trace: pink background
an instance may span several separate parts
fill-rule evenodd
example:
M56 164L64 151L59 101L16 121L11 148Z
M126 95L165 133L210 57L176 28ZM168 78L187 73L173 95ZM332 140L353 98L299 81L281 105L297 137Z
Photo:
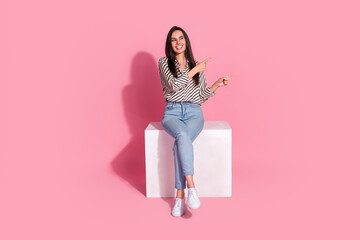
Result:
M360 62L359 1L236 1L127 1L12 1L1 1L0 76L1 119L0 178L0 239L60 239L129 239L149 237L179 239L199 237L206 238L239 239L359 239L360 208L359 171L360 116L359 112ZM237 75L225 87L219 88L216 95L202 105L206 121L227 120L233 130L233 196L229 198L202 198L202 208L189 211L179 219L169 215L175 198L145 198L145 171L144 130L150 121L161 121L165 104L162 94L157 62L164 52L166 34L173 25L183 27L190 37L196 61L212 56L205 72L209 86L220 77L234 71Z

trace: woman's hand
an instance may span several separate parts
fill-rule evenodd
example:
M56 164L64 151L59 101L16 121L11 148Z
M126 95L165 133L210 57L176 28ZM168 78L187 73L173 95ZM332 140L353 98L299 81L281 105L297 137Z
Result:
M232 73L230 74L225 76L218 79L214 84L215 85L218 87L223 86L229 85L228 84L230 77L234 76L234 74Z
M207 61L208 61L213 57L209 57L207 58L203 61L197 64L195 67L197 70L197 72L202 72L206 70L206 65Z

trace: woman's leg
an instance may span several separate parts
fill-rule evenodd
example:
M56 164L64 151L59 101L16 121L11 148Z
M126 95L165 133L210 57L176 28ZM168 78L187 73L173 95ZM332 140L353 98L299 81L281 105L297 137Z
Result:
M181 159L179 155L179 146L177 141L175 141L173 146L175 163L176 181L181 183L181 189L177 191L177 197L182 197L184 192L183 190L186 182L188 188L195 187L193 179L194 169L194 154L192 149L191 158L185 160L189 163L183 166L190 168L184 171L184 167L182 167L182 163ZM194 107L187 106L187 118L183 121L186 126L189 137L192 144L202 130L204 126L204 120L201 108L193 105ZM183 173L188 171L188 174Z
M174 142L173 149L174 156L175 174L175 188L178 189L177 193L177 197L183 197L184 190L186 187L186 180L184 175L183 174L183 169L181 163L181 161L179 155L178 145L178 141L175 140ZM183 191L178 191L181 190Z
M187 113L190 117L184 121L187 126L188 130L190 134L191 141L193 142L201 132L204 126L204 120L202 111L201 107L197 105L192 105L195 107L189 107ZM195 185L193 179L193 174L185 176L188 188L192 188L196 186Z
M184 122L179 119L175 117L167 115L163 117L162 124L163 127L166 132L175 138L173 149L174 153L175 175L175 189L186 189L186 184L184 175L189 175L193 174L191 166L193 155L193 148L191 139L189 135L187 127Z
M174 146L173 146L175 170L175 188L179 189L177 195L179 196L183 196L183 191L186 187L186 182L185 175L189 182L188 187L195 186L192 180L192 176L194 173L193 162L194 156L192 143L203 129L204 121L202 111L200 105L186 105L179 108L175 108L169 107L169 110L165 110L162 122L162 126L166 132L175 138ZM179 119L185 115L180 114L180 109L182 114L185 106L186 107L185 112L186 112L184 120Z

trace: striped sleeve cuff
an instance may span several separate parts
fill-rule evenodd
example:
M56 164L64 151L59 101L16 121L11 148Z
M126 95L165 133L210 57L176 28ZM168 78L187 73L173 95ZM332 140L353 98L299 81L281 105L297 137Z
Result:
M211 87L207 87L205 91L205 94L206 98L216 95L216 91L212 92L211 93L211 89L210 91Z
M210 91L211 87L206 87L200 96L202 100L200 101L204 102L210 98L211 97L215 95L216 95L216 91L212 92Z

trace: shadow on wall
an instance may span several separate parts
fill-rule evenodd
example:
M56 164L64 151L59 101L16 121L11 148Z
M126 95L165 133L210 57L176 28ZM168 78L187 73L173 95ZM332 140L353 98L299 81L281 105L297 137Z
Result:
M163 98L163 93L158 68L158 60L151 55L145 52L138 52L132 60L131 67L130 84L124 87L119 95L123 103L124 115L126 120L123 124L127 124L130 135L130 140L128 143L111 162L112 168L116 174L144 195L146 196L145 161L145 140L144 136L145 130L149 123L153 121L161 122L164 109L166 104ZM125 81L122 77L119 81ZM126 73L121 74L126 76ZM121 137L121 131L119 134Z

